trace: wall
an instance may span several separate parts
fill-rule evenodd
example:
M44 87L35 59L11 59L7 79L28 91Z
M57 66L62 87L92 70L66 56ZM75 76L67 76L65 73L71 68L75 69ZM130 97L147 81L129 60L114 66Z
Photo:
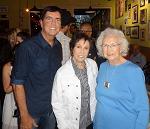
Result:
M134 1L132 0L128 0L127 5L131 4L131 17L129 20L128 15L129 11L128 9L126 13L124 9L124 13L122 17L116 19L116 24L117 22L116 26L117 28L121 28L119 27L122 26L122 30L126 33L127 30L126 29L127 27L131 27L132 30L132 26L139 26L139 37L138 39L132 38L131 39L130 35L126 35L130 43L137 43L144 47L150 47L150 35L148 33L148 22L150 19L150 3L148 3L148 0L145 0L145 5L141 7L140 6L140 0L134 0L136 2L132 2ZM138 17L137 21L138 19L137 23L132 23L133 21L133 7L137 5L138 7ZM141 17L140 12L142 9L146 9L147 11L146 18L147 16L146 23L141 23L140 20L141 20L140 17ZM141 34L142 33L141 29L144 29L144 32L143 33L145 37L146 38L142 39ZM125 23L126 21L126 25Z
M27 6L27 0L1 0L0 2L0 6L8 6L8 16L10 23L10 28L15 27L20 25L21 26L25 29L29 29L29 13L27 13L26 14L25 9ZM39 8L42 8L48 5L54 5L58 6L62 8L66 8L67 9L73 14L74 9L83 8L88 8L90 5L90 0L75 0L77 1L69 0L50 0L52 1L44 0L37 0L39 1L34 0L28 0L28 7L31 9L34 5L34 3L38 9ZM114 25L115 25L115 0L108 1L106 0L91 0L91 4L92 8L102 8L106 7L107 8L111 8L111 24ZM35 3L34 2L35 1Z
M128 39L129 43L136 43L140 45L141 47L142 53L148 58L146 59L150 61L150 26L149 28L150 22L149 23L148 25L148 21L150 21L150 2L149 4L148 2L149 0L124 0L124 4L125 2L126 1L127 3L127 11L125 11L125 4L124 7L124 11L123 16L122 16L118 18L116 18L115 22L116 24L117 22L116 27L120 29L121 27L122 29L125 33L125 35L127 31L127 27L131 29L133 29L132 25L133 26L138 26L139 28L139 38L135 39L136 38L131 38L131 33L130 35L126 35L127 39ZM138 15L137 22L135 23L133 23L133 9L134 11L133 6L134 8L137 4L138 10ZM146 18L145 23L141 23L141 13L140 15L142 9L146 9L147 11L147 13L145 18L145 20ZM144 7L143 5L141 8L140 4L141 4L140 1L145 1ZM128 5L131 4L131 9L129 9L128 10ZM131 14L131 18L129 18L129 10L130 10ZM143 37L144 35L143 39L141 36L142 30L143 28ZM116 0L116 2L118 1L120 0Z

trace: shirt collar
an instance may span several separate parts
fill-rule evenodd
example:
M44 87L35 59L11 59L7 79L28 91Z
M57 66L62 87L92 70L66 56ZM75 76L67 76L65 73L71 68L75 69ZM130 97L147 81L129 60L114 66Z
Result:
M37 41L40 46L44 48L50 47L50 46L46 40L44 38L40 32L38 35L38 39L37 40L39 41ZM59 42L55 37L54 39L54 45L53 46L57 45Z

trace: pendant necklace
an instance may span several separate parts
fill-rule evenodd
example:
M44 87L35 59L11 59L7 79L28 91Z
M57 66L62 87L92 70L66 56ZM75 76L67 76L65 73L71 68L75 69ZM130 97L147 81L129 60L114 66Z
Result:
M110 64L108 62L106 69L106 73L105 77L106 75L105 79L106 78L104 82L104 87L106 88L110 88L111 84L109 80L108 82L109 78L108 77L108 71L110 70L109 67L110 69ZM114 72L115 72L115 68L114 68L110 75L109 76L113 76Z
M111 87L110 86L110 82L106 81L104 81L104 86L107 88Z

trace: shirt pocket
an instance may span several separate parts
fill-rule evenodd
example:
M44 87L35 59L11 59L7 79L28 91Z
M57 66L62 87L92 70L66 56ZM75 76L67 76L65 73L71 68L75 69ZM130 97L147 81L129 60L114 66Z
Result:
M64 96L71 96L73 91L73 84L71 82L67 82L65 83L64 83L62 88L62 92Z
M77 98L75 97L78 97L78 93L80 92L78 88L79 88L79 84L78 86L77 84L73 79L69 79L69 77L66 81L66 78L62 89L63 91L62 92L64 97L67 98L70 103L72 103L73 100Z

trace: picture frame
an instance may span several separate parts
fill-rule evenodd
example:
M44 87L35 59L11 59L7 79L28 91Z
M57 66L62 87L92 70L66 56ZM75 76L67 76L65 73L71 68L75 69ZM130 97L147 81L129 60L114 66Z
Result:
M145 5L145 0L140 0L140 7L146 6Z
M145 39L145 29L140 29L140 40L144 41Z
M130 38L139 39L139 26L133 26L132 25L131 30Z
M128 5L128 10L132 9L131 8L131 4Z
M140 11L140 23L142 24L146 24L147 22L147 9L143 9L141 10Z
M148 0L148 3L150 3L150 0Z
M128 0L125 0L125 12L127 12L128 8Z
M128 26L126 28L126 36L130 36L131 32L131 28L132 27Z
M125 0L119 0L119 17L122 17L124 14L124 9L125 5L123 4L125 4L124 1Z
M124 13L124 7L125 5L124 0L116 0L116 4L115 2L116 6L116 11L115 9L116 13L116 18L122 17Z
M119 0L116 0L115 2L116 10L115 8L115 12L116 16L115 14L116 18L119 18Z
M136 6L132 6L132 23L135 24L133 23L138 23L138 5L134 5Z
M128 19L131 19L131 10L132 9L128 10Z

